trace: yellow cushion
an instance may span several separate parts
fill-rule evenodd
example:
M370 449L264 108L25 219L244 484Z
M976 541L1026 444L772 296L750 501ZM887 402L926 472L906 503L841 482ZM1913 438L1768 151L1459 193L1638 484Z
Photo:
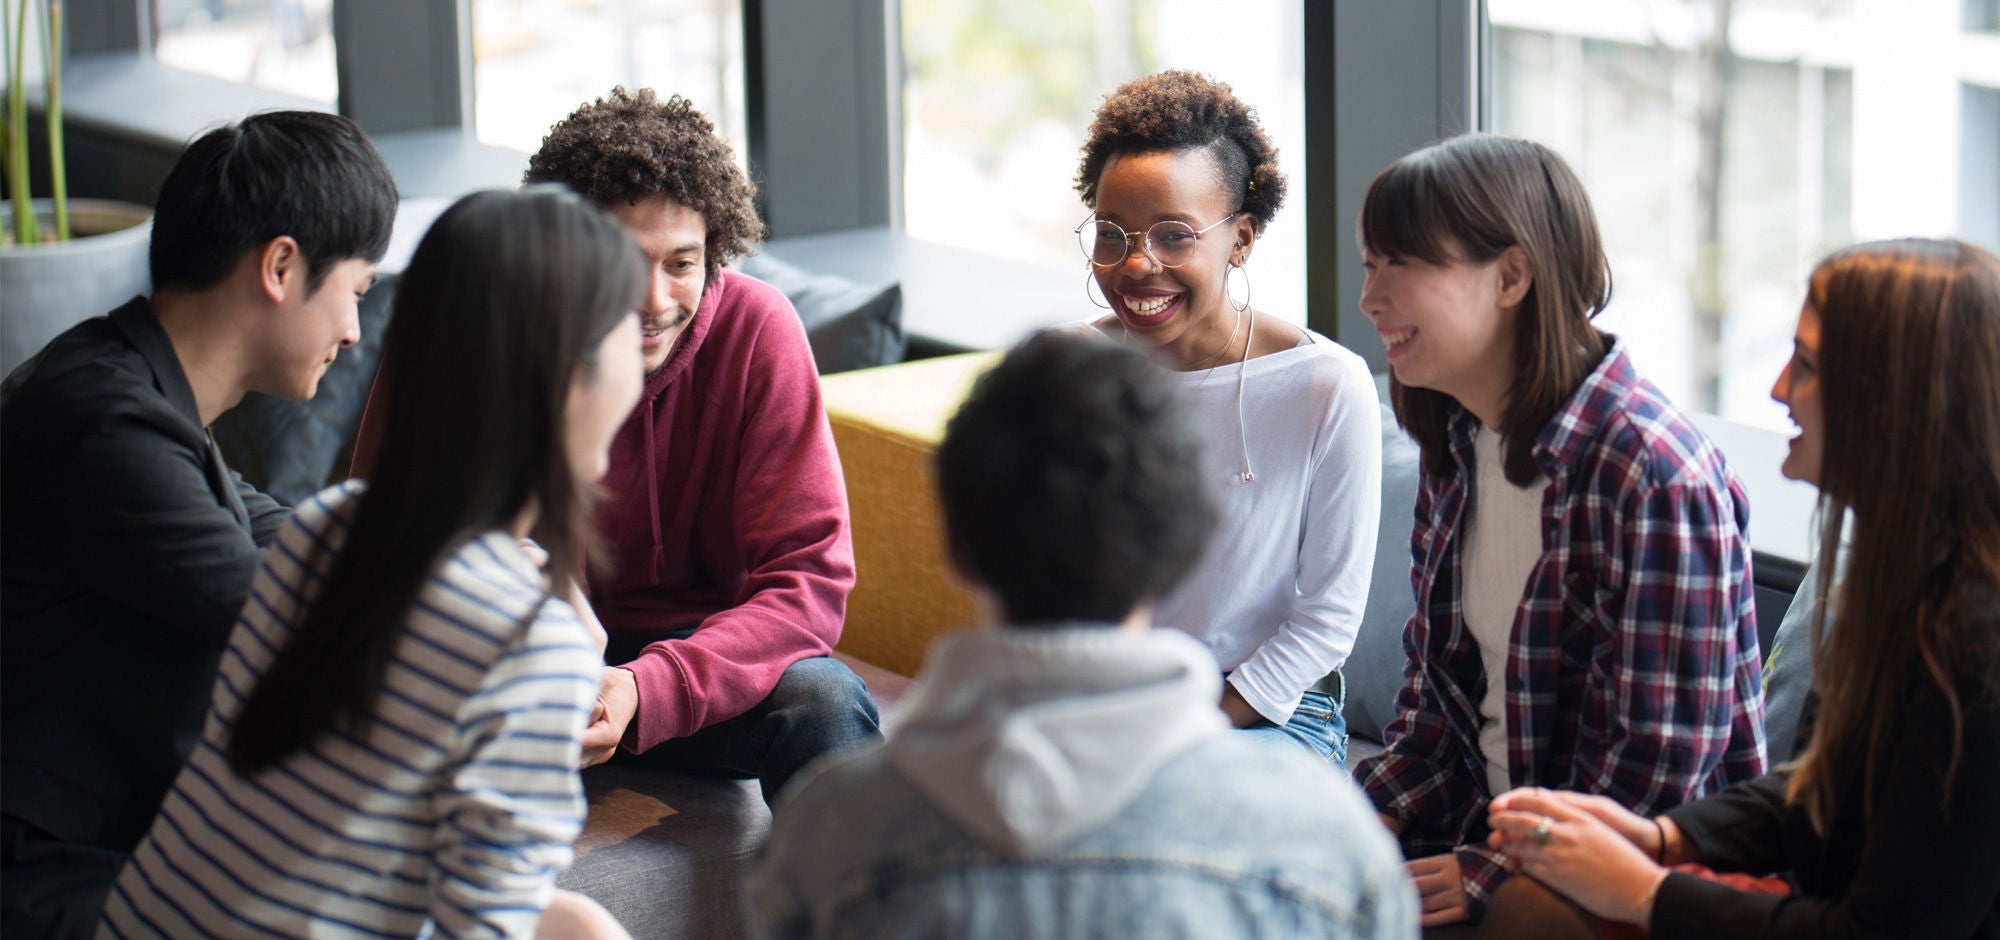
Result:
M932 460L947 422L979 376L999 361L1000 353L973 353L837 374L822 378L824 400L841 461L849 498L857 573L839 650L904 675L914 675L931 638L944 629L969 624L973 616L971 599L947 574Z

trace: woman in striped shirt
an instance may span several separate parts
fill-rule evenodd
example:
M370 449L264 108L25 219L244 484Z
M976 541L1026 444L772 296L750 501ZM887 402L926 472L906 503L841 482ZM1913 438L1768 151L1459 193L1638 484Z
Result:
M581 736L596 697L603 639L574 585L591 483L603 474L610 437L637 400L642 374L636 305L645 263L617 225L566 192L476 193L446 211L423 239L399 287L382 366L395 376L387 432L373 479L345 483L311 498L267 555L221 661L203 736L108 899L100 936L523 936L580 918L609 936L624 933L599 907L553 887L585 816L577 770ZM546 571L524 538L533 529L546 549Z

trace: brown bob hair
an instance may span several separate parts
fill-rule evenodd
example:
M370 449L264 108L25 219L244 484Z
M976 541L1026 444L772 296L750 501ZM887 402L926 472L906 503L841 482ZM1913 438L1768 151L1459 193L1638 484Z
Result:
M1532 272L1532 284L1519 305L1511 382L1501 425L1507 479L1524 486L1541 474L1532 457L1533 440L1603 358L1609 342L1590 322L1610 301L1612 281L1596 220L1586 191L1570 167L1548 147L1522 139L1484 133L1449 138L1404 156L1380 172L1367 190L1358 222L1358 242L1364 250L1383 257L1412 257L1434 264L1490 262L1511 246L1522 249ZM1425 471L1442 477L1455 473L1448 445L1449 422L1457 404L1445 393L1401 385L1391 374L1391 392L1396 418L1420 445Z

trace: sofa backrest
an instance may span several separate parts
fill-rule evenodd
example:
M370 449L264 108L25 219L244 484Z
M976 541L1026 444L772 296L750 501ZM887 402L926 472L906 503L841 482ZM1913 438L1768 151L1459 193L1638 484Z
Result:
M1370 590L1360 630L1343 670L1347 695L1343 714L1350 734L1380 743L1383 728L1394 716L1394 698L1403 681L1405 659L1402 642L1405 626L1414 609L1410 577L1409 543L1413 526L1420 454L1416 442L1402 430L1387 402L1387 375L1377 378L1382 428L1381 510Z

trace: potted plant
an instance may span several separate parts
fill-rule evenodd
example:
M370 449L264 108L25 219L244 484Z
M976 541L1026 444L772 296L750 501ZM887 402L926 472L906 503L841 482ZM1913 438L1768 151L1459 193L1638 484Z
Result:
M0 130L0 152L9 199L0 211L0 373L4 375L74 323L107 312L130 297L150 290L147 262L150 209L128 203L68 198L61 101L62 7L60 0L0 0L0 46L4 46L6 112ZM26 81L30 52L41 62L50 196L45 199L30 198L31 144Z

